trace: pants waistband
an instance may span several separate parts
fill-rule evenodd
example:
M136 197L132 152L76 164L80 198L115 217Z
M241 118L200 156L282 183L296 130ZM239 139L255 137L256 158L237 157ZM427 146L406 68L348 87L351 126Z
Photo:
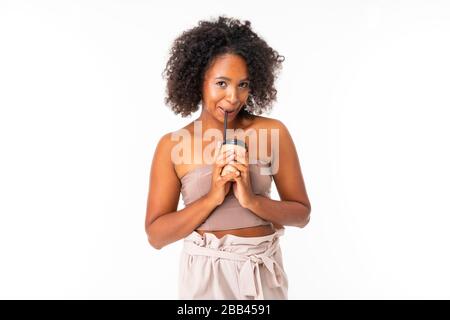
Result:
M239 272L239 281L241 294L247 296L252 296L256 299L264 299L262 290L260 272L260 266L265 267L271 274L269 287L273 288L282 286L279 280L279 277L281 279L283 271L282 267L275 261L274 256L279 249L279 236L283 232L278 232L273 235L268 247L266 243L261 245L267 248L260 254L239 254L231 251L224 251L220 249L204 247L193 241L185 238L183 252L195 256L206 256L214 258L231 260L244 262ZM247 245L251 247L255 246Z

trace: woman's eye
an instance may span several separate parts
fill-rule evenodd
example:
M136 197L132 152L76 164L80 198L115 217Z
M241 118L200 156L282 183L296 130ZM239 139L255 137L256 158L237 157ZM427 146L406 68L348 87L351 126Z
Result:
M224 81L220 81L215 84L219 85L220 87L224 87L226 86L226 82ZM247 83L242 83L240 84L241 88L246 88L250 85Z

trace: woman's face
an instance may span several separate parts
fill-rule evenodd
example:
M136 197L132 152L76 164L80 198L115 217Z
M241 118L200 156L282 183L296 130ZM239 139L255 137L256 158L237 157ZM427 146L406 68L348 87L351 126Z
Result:
M228 121L233 121L246 102L249 94L249 83L247 65L245 61L241 56L233 54L226 54L216 57L209 69L206 71L202 91L202 101L204 110L220 122L224 121L225 110L228 112Z

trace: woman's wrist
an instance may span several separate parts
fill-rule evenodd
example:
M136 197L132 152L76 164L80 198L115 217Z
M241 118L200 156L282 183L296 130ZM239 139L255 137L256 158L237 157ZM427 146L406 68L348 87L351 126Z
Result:
M253 195L253 196L249 198L243 206L245 208L253 212L258 210L257 208L259 204L259 200L257 196L258 195Z
M222 203L217 199L210 193L208 193L204 198L208 206L214 207L214 208L220 205Z

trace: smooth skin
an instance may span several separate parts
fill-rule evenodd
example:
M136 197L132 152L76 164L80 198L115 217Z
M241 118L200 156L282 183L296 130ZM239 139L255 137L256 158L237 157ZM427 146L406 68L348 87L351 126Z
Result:
M201 234L206 231L197 229L216 207L220 205L229 192L233 192L241 206L250 210L263 219L271 221L274 228L270 225L219 231L207 231L213 233L219 238L227 234L245 237L263 236L274 233L276 228L283 228L283 226L294 226L302 228L308 224L311 210L295 146L288 130L281 121L260 116L240 117L239 112L247 100L249 93L249 85L247 65L242 57L232 54L224 54L215 59L205 74L202 91L202 113L196 121L202 121L202 131L212 128L223 130L224 111L228 111L228 128L248 130L279 129L279 170L273 177L280 198L280 202L253 194L248 166L249 157L247 152L245 159L236 156L232 151L226 153L218 146L215 150L215 160L213 164L211 189L208 193L181 210L177 211L181 188L180 178L200 165L194 163L194 143L200 141L202 155L205 147L211 142L194 135L194 121L184 128L191 133L191 149L192 161L188 164L174 164L171 158L171 150L179 142L171 140L171 133L165 134L160 140L156 148L151 167L145 226L149 243L158 250L169 244L186 237L195 230ZM220 172L226 164L231 164L238 170L238 174L231 173L221 178ZM271 150L271 142L269 133L266 150ZM257 143L261 143L258 136Z

